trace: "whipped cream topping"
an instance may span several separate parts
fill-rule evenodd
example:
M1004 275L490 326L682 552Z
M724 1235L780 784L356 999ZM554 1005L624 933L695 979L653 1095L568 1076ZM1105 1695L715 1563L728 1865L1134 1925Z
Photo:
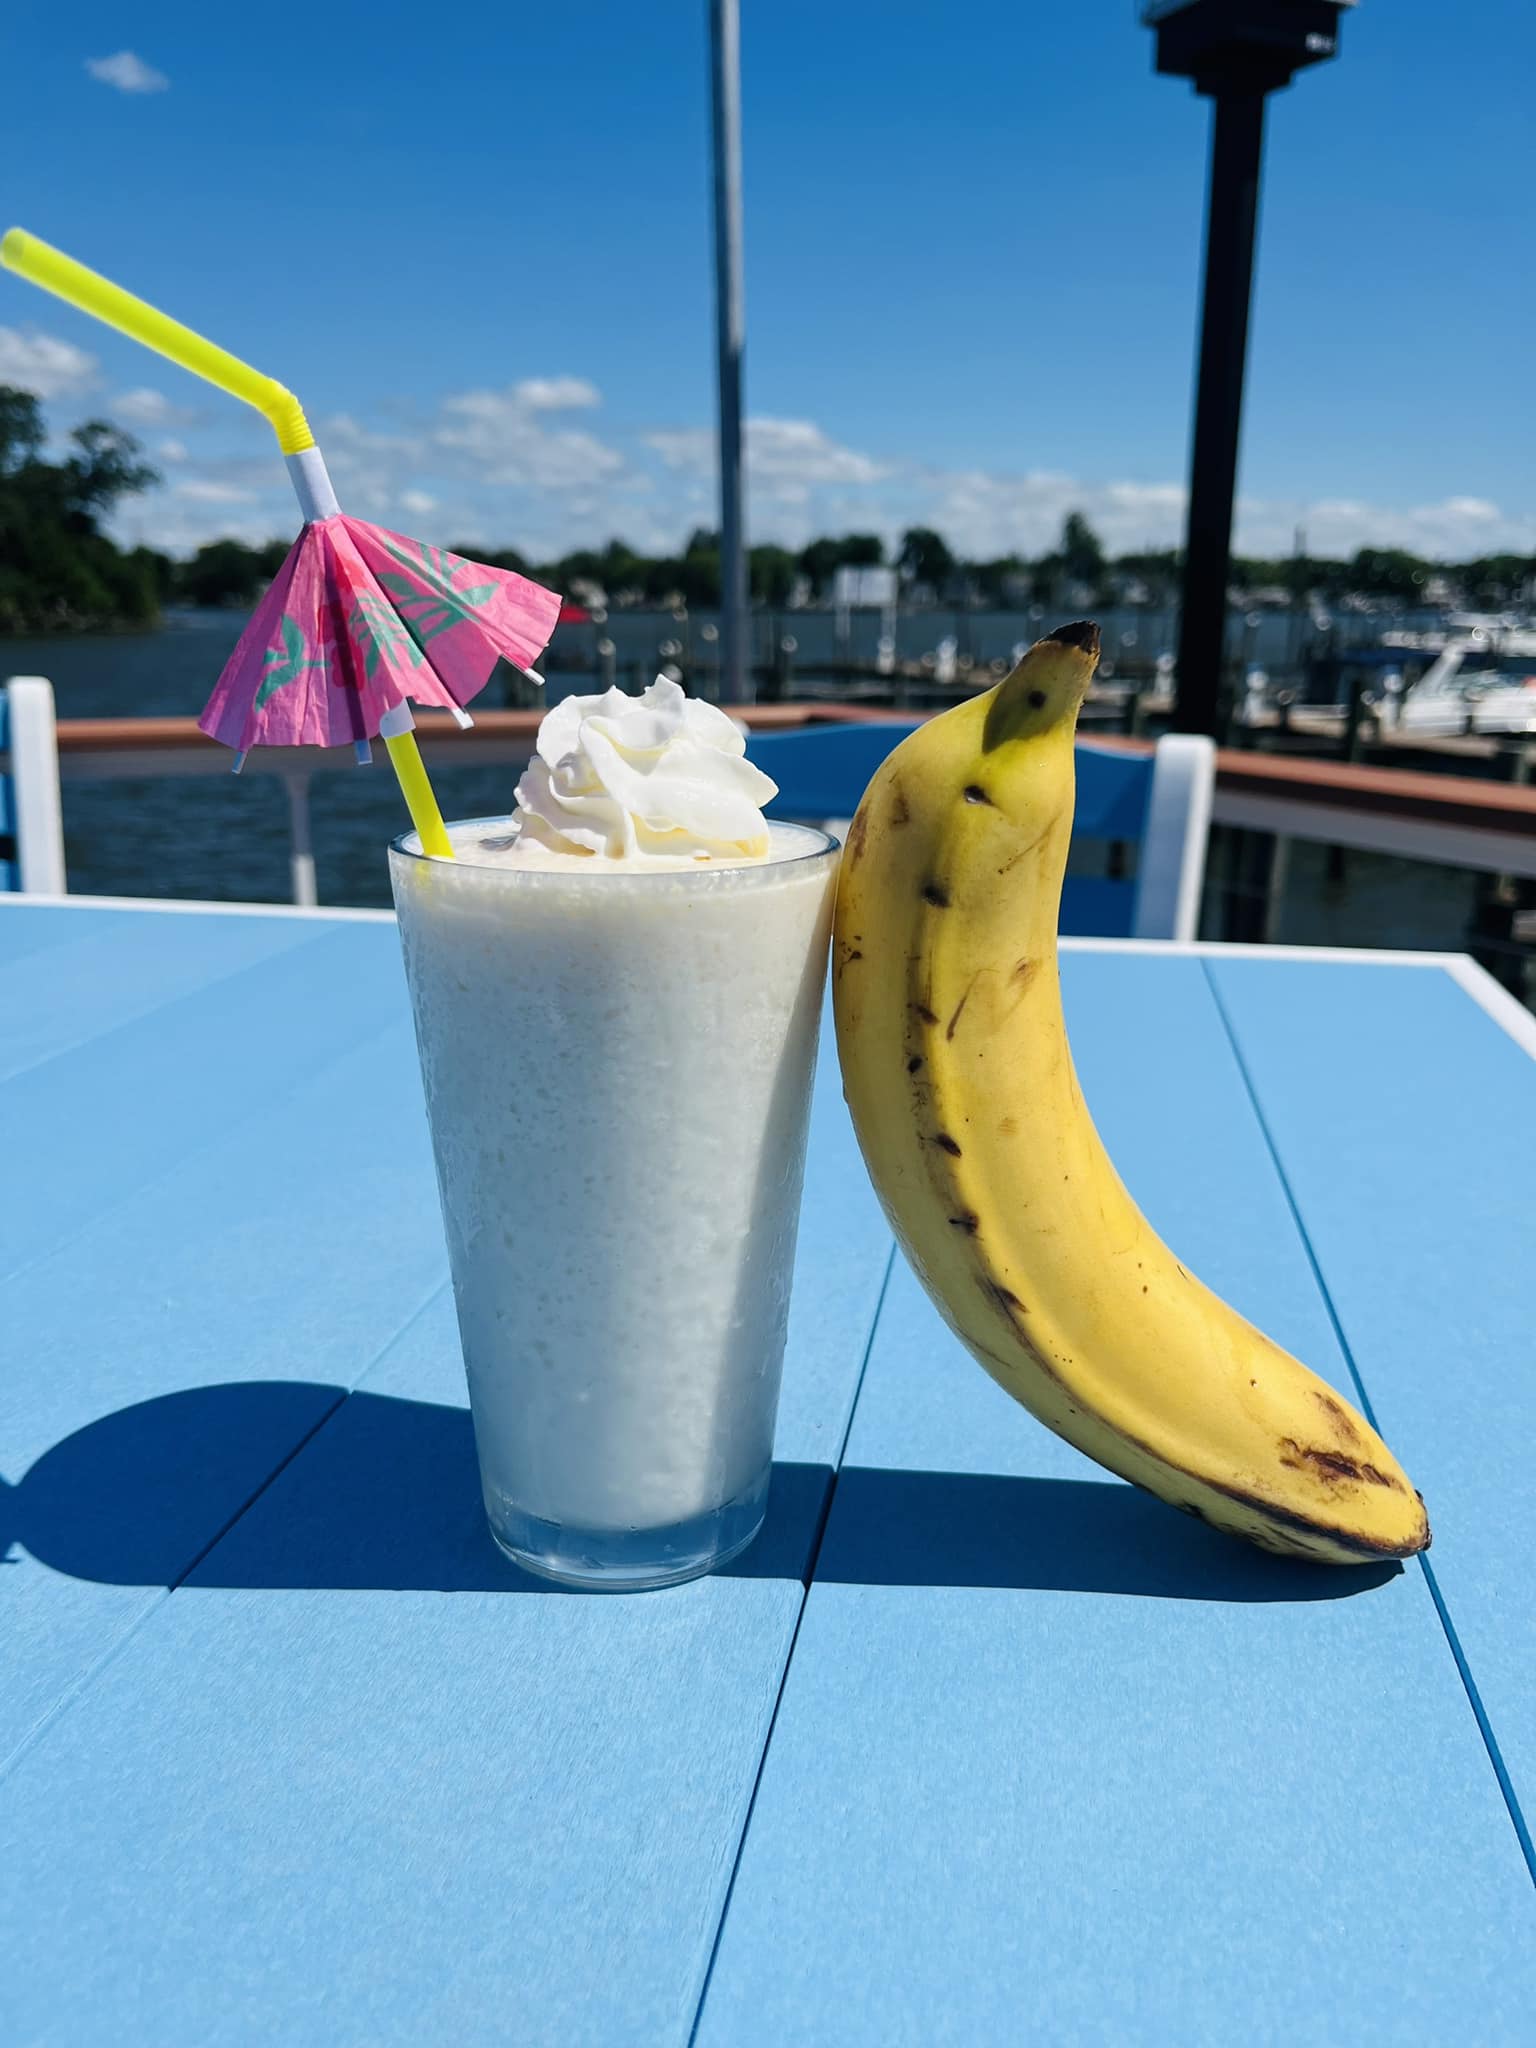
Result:
M687 696L678 684L660 676L637 698L615 688L598 695L568 697L551 708L540 724L534 758L517 785L513 825L519 842L578 859L594 856L626 861L728 858L734 861L768 858L771 837L761 807L777 793L777 784L745 759L745 738L720 708Z

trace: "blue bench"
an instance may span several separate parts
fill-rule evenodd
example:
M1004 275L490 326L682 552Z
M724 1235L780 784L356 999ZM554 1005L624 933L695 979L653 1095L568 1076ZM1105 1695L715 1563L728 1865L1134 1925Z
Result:
M1191 939L1196 935L1214 778L1214 747L1209 739L1169 734L1149 754L1079 742L1076 749L1077 791L1074 843L1101 842L1138 848L1135 875L1127 877L1069 874L1063 891L1061 930L1074 936ZM753 734L747 744L748 757L780 785L769 814L778 818L844 820L852 815L875 769L920 721L906 720L832 725L789 734Z

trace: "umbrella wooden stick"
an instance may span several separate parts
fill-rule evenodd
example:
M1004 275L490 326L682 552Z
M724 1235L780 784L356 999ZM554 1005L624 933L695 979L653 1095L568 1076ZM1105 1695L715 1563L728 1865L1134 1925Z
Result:
M285 458L306 522L333 516L340 508L299 400L285 386L38 238L14 227L0 241L0 264L253 407L268 418ZM386 714L379 729L425 853L452 858L452 846L420 755L409 706L403 702ZM367 741L358 743L360 756L367 759Z

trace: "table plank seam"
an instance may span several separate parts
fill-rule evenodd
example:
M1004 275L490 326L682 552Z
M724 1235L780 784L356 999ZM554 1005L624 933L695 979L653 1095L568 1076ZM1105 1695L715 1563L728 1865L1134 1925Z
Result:
M1418 1559L1497 1778L1532 1879L1536 1884L1536 1847L1473 1675L1453 1623L1436 1574L1428 1557L1422 1554Z
M1336 1339L1366 1417L1379 1431L1380 1425L1349 1340L1327 1284L1268 1119L1212 967L1220 963L1207 959L1201 962L1220 1017ZM1536 1849L1492 1727L1429 1558L1422 1552L1414 1562L1420 1567L1503 1798L1532 1883L1536 1885Z
M213 973L193 987L147 1005L122 1017L106 1031L90 1032L38 1055L0 1074L0 1085L6 1085L24 1076L34 1074L52 1062L109 1039L117 1032L140 1026L158 1013L244 975L259 973L268 963L263 959L230 966L227 970ZM297 937L286 950L295 953L314 946L328 934L317 931Z
M695 2048L712 1978L750 1832L752 1820L792 1666L799 1635L836 1493L837 1485L890 1284L900 1252L894 1240L890 1246L877 1298L867 1333L830 1484L810 1549L799 1603L765 1737L732 1860L731 1869L689 2031L688 2048Z
M133 1207L152 1195L155 1189L185 1173L191 1163L228 1144L230 1133L253 1121L269 1121L276 1107L332 1070L342 1072L354 1064L359 1050L401 1028L403 1020L397 1016L358 1038L320 1066L295 1077L290 1083L251 1105L251 1109L210 1126L210 1135L202 1142L195 1141L147 1179L125 1189L14 1266L0 1271L0 1289L17 1281L64 1250L115 1212ZM128 1029L143 1021L142 1016L119 1028ZM84 1041L86 1045L101 1044L110 1033L100 1039ZM68 1051L77 1054L84 1048L77 1044ZM0 1103L4 1098L4 1084L0 1084Z
M427 1315L450 1285L446 1278L438 1281L379 1347L352 1380L267 1475L184 1568L169 1591L174 1592L181 1587L343 1408L350 1397L364 1385L369 1375L404 1337Z
M61 911L122 911L160 914L250 917L338 924L358 922L393 923L396 915L392 909L339 905L304 906L259 900L69 893L55 898L7 893L0 896L0 909Z
M142 1609L121 1632L58 1696L0 1761L0 1785L4 1781L78 1700L82 1698L136 1636L145 1623L170 1597L170 1588L154 1588Z
M119 1654L224 1539L344 1405L351 1392L430 1309L449 1283L443 1279L420 1301L380 1345L353 1381L261 1480L222 1525L179 1571L172 1585L153 1589L153 1596L116 1639L69 1685L0 1761L1 1784L72 1706L87 1693Z

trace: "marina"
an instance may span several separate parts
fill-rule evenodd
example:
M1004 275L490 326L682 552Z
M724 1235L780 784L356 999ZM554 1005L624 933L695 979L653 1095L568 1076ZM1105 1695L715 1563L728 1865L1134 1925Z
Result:
M1459 694L1443 649L1459 649L1457 667L1488 674L1478 643L1438 614L1409 629L1357 614L1360 648L1374 657L1348 671L1357 688L1341 702L1291 702L1279 683L1290 624L1282 613L1265 618L1263 636L1235 614L1231 632L1277 663L1262 692L1235 700L1219 763L1201 929L1207 936L1317 943L1466 947L1524 1001L1536 997L1536 886L1524 840L1531 826L1536 735L1476 723L1480 699ZM397 815L386 776L335 772L351 761L254 759L240 778L196 731L192 715L243 624L241 615L206 611L173 617L159 633L65 636L1 643L6 668L52 677L59 719L60 772L72 888L95 894L382 905L388 890L373 851ZM424 740L434 772L459 816L503 810L526 757L542 703L619 678L632 688L664 669L711 695L714 615L626 612L558 627L539 694L515 677L467 733ZM1034 621L1030 614L960 614L976 653L948 685L936 682L935 636L958 638L954 613L901 612L895 627L903 674L856 661L879 616L852 614L849 662L839 666L836 612L794 613L795 662L741 714L759 731L845 717L910 719L961 700L989 682ZM1151 657L1146 687L1125 682L1127 655L1168 635L1143 623L1106 631L1106 646L1120 645L1085 705L1083 731L1096 737L1152 738L1167 725L1172 701ZM1512 704L1536 697L1524 684L1525 638L1500 621L1494 645ZM1348 827L1324 763L1366 769ZM1401 698L1379 688L1383 648L1415 681ZM1268 764L1318 764L1297 782L1262 782ZM783 618L755 618L758 647L785 636ZM1433 725L1413 708L1439 668ZM593 649L600 635L615 645L609 665ZM1416 644L1398 651L1394 635L1407 632ZM1392 789L1390 814L1372 792Z

